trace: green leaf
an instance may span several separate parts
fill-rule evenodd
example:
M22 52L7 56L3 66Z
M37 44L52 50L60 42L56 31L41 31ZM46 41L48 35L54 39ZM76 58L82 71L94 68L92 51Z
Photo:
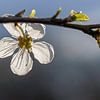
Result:
M33 9L30 14L29 17L29 18L33 18L36 14L36 11Z
M97 40L97 42L100 49L100 35Z
M77 12L73 10L71 10L70 14L72 18L72 21L88 21L89 19L89 17L85 14L81 12Z
M92 37L94 37L100 49L100 28L95 28L91 30L93 31L92 35L91 33Z

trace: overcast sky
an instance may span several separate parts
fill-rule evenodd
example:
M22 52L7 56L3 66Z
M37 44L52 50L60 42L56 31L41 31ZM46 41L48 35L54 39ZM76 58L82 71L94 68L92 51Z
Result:
M47 24L46 34L44 38L42 40L46 41L53 45L53 46L55 50L55 57L52 63L47 65L41 65L38 61L34 60L33 70L27 75L22 77L17 76L12 73L10 69L10 65L11 57L4 59L0 59L0 100L100 100L100 49L97 44L95 40L92 37L85 34L79 31L66 28L67 29L60 27L52 26L48 26ZM26 11L25 15L29 14L33 8L36 9L37 15L39 17L51 17L56 11L60 6L62 8L62 12L60 16L61 17L63 18L67 16L72 9L78 11L82 11L87 14L90 18L90 21L83 23L79 23L82 24L87 24L100 23L100 13L99 15L100 7L100 1L98 0L45 0L0 0L0 15L2 15L8 13L15 14L20 11L24 9L26 9ZM2 25L0 25L0 39L4 36L10 36L8 32L6 31Z

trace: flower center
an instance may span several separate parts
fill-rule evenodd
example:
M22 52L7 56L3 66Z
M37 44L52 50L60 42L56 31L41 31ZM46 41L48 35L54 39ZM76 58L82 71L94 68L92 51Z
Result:
M23 48L30 49L32 46L32 39L33 38L29 37L29 35L26 35L23 37L20 36L18 39L19 43L17 44L21 47L19 48Z

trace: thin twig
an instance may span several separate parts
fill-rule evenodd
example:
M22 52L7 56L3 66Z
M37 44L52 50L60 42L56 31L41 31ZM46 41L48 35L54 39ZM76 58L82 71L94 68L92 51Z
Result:
M62 10L60 7L51 19L56 19L58 17Z
M0 17L0 23L14 23L18 22L31 23L40 23L48 25L53 25L60 26L68 28L76 29L82 31L87 34L89 35L93 35L94 31L91 29L96 28L100 28L100 24L87 25L73 24L72 22L68 22L68 20L66 20L59 18L54 19L50 18L35 18L21 17L12 16L8 17Z

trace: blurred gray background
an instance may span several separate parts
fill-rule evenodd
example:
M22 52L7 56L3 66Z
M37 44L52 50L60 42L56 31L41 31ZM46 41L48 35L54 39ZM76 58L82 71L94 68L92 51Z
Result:
M100 50L96 42L92 37L82 33L82 32L76 30L53 26L48 26L47 24L46 34L44 38L42 40L46 41L53 45L55 49L55 57L52 63L47 65L41 65L38 61L34 60L33 70L28 74L25 76L20 77L13 74L10 69L10 65L11 57L3 59L0 59L0 100L100 100ZM53 15L60 6L63 10L60 16L60 17L64 18L64 17L68 16L69 12L73 9L77 11L82 11L87 14L90 18L90 21L79 24L89 24L100 23L100 1L98 0L44 0L0 0L0 15L2 15L6 13L10 13L15 14L20 11L24 9L26 9L26 11L25 15L29 14L33 8L36 9L38 18L39 17L49 17ZM6 31L2 25L0 25L0 38L4 37L5 36L10 36L8 32Z

